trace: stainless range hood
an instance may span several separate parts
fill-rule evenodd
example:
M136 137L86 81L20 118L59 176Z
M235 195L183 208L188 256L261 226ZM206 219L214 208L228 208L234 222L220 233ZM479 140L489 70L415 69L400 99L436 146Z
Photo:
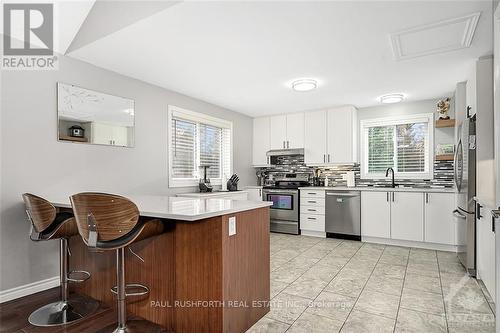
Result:
M281 156L300 155L304 155L304 149L302 148L297 148L295 149L281 149L271 150L266 153L267 157L277 156Z

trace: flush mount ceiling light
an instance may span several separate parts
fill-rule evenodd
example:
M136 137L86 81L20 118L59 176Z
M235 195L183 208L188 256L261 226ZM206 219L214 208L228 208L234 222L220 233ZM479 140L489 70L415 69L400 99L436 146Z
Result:
M403 101L405 96L402 94L388 94L380 97L379 99L381 103L388 104L397 103Z
M317 81L313 79L300 79L292 82L292 89L299 92L304 92L313 90L317 88Z

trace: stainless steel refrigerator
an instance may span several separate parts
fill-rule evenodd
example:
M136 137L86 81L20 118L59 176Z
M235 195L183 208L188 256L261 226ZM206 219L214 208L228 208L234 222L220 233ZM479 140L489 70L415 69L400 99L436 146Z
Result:
M476 276L476 204L475 200L476 190L476 127L475 116L464 120L459 126L458 131L458 141L456 147L454 163L454 176L457 193L457 209L453 212L458 219L458 234L463 236L462 244L459 247L459 251L458 255L461 262L471 276Z

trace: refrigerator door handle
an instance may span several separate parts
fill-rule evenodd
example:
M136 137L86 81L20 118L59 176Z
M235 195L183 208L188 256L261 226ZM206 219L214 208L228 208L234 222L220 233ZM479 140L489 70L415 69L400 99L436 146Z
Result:
M460 192L461 186L461 184L459 184L458 175L458 156L459 152L462 148L462 143L461 139L459 139L454 156L454 179L455 185L458 191Z
M465 220L466 218L466 216L461 213L458 209L456 209L452 212L454 216L458 218L463 219Z

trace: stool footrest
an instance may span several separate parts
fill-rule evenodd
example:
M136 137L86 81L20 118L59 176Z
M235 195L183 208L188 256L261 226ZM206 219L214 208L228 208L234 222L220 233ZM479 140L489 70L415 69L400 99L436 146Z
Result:
M131 283L133 284L126 284L125 289L139 289L143 291L132 292L128 292L130 293L125 292L125 296L127 297L132 296L143 296L149 294L149 288L146 286L141 284L135 283ZM118 293L117 290L117 286L115 286L111 288L111 292L116 295Z
M73 271L70 271L67 276L67 280L70 282L74 282L79 283L83 282L89 279L91 276L90 272L82 270L77 270ZM80 278L73 277L75 274L79 274L84 276Z

